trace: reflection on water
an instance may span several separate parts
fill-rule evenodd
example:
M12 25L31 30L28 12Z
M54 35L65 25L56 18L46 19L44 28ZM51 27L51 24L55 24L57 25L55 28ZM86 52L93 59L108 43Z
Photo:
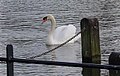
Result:
M119 51L120 49L120 29L120 13L120 1L118 0L95 0L97 1L89 0L1 0L0 3L0 49L0 56L6 57L5 49L7 44L13 44L14 48L14 56L18 58L26 58L40 54L51 49L55 47L56 46L46 46L45 41L45 39L48 33L48 31L50 27L49 22L44 25L40 25L42 17L43 17L47 14L53 14L55 17L57 21L58 26L72 24L76 26L78 31L80 30L79 28L80 24L80 20L85 17L97 17L100 23L100 32L101 48L102 60L102 64L107 64L107 61L110 53L114 51ZM21 64L15 63L15 76L67 76L81 76L81 69L79 68L64 67L56 66L39 65L27 64ZM66 45L44 56L36 58L36 59L45 60L62 61L75 62L81 62L81 47L79 42L74 43L76 44ZM6 64L0 64L1 69L0 70L0 76L6 76L6 67L5 69ZM108 72L108 70L103 70L101 75L105 76ZM34 28L32 27L35 26Z
M69 44L67 45L62 46L62 48L59 48L54 51L51 53L52 57L51 59L56 61L60 61L67 62L65 61L70 62L79 62L81 61L77 59L81 59L76 56L78 55L80 55L80 51L78 51L78 48L80 50L78 45L77 47L77 44ZM52 49L56 47L57 46L49 46L48 49ZM79 56L79 57L80 57L81 56Z

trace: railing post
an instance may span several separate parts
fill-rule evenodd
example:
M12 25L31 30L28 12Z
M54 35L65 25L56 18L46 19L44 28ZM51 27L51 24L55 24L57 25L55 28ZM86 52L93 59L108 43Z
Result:
M14 76L14 66L13 62L9 61L13 58L13 46L11 45L7 45L6 50L7 62L7 76Z
M109 64L112 65L120 65L120 52L112 52L109 57ZM120 70L109 70L109 76L120 76Z
M99 64L101 63L101 59L100 46L99 31L99 24L97 19L95 18L88 18L90 19L86 18L83 18L81 21L81 31L82 29L81 37L81 41L82 45L81 43L82 47L82 62L85 63L94 63ZM83 75L84 76L100 76L100 69L87 68L83 68L83 73L82 71Z

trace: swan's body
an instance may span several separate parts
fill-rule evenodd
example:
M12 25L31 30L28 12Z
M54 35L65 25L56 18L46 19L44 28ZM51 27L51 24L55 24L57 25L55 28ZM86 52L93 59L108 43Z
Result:
M52 21L51 22L51 30L49 32L47 39L47 45L52 45L61 44L65 42L69 39L75 35L76 31L76 27L72 25L57 27L56 29L56 23L55 18L51 15L49 15L43 18L43 22L47 21L48 20ZM80 38L80 35L77 36L77 37L68 42L69 43L73 43L78 39Z

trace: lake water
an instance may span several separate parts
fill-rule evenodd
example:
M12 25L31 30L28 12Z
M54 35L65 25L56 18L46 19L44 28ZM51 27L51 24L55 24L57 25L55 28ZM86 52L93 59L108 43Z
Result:
M58 26L66 25L71 24L75 25L77 27L77 31L80 31L80 20L85 17L94 17L98 18L100 25L100 40L102 60L102 64L108 64L108 58L111 52L116 51L117 53L120 49L120 4L119 6L120 2L119 0L0 0L0 57L5 57L6 55L6 45L8 44L12 44L14 48L14 57L19 58L28 58L32 56L38 55L47 51L55 47L56 46L46 46L45 41L46 36L47 38L48 31L50 27L50 23L48 22L41 26L37 26L41 24L42 17L46 16L48 14L52 14L55 16L57 23ZM21 64L15 63L15 67L14 65L15 71L14 70L15 76L82 76L81 72L82 68L67 67L55 66L40 65L30 64ZM72 62L76 62L81 63L81 47L80 42L76 42L75 44L66 45L46 55L36 58L34 59L43 60L61 61ZM6 64L0 64L0 76L6 76ZM108 76L108 70L102 70L101 76Z

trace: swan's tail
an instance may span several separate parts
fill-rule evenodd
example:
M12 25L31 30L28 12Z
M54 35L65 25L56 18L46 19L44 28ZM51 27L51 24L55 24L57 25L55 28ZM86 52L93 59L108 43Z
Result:
M81 34L79 34L68 43L70 43L74 42L80 39L81 38Z
M74 41L76 41L81 38L81 34L80 34L74 38Z

